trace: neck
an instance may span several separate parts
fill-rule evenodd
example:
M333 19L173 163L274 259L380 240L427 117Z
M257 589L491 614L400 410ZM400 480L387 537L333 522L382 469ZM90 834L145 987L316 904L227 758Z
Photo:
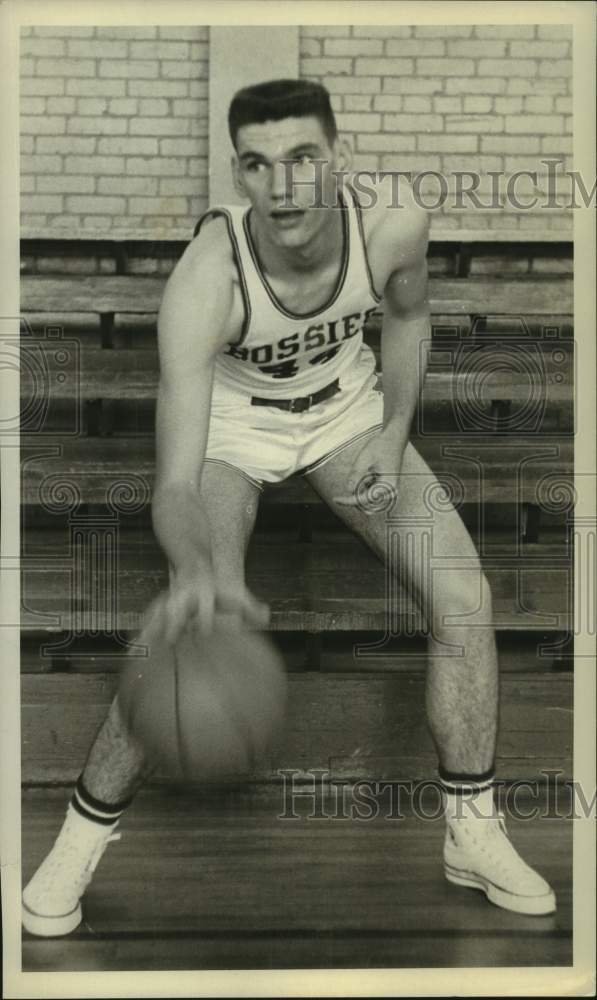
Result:
M305 243L298 247L290 247L280 246L272 241L265 227L260 227L258 217L251 215L251 232L263 269L272 276L284 276L291 272L299 271L303 273L316 272L336 258L338 250L342 248L342 237L343 225L341 212L328 207L328 209L320 210L326 213L325 221L313 236Z

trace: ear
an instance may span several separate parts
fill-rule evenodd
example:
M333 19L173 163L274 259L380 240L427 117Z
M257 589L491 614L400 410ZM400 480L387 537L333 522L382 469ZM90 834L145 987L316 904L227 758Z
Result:
M352 151L348 140L344 138L337 138L335 146L335 157L338 169L342 171L350 172L352 168Z
M238 195L243 198L247 197L243 179L237 155L233 154L230 161L231 165L232 177L235 190Z

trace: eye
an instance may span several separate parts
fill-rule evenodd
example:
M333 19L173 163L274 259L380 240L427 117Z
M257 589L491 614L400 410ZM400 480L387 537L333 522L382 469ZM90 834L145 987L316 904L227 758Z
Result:
M250 160L245 163L245 170L248 172L257 172L265 168L265 164L261 161L255 160Z

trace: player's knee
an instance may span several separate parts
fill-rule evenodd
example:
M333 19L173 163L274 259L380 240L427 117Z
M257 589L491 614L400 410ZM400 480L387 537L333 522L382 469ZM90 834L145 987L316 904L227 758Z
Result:
M490 623L492 619L492 595L490 583L480 568L478 574L470 571L460 573L456 572L452 575L448 586L444 589L440 599L434 602L434 615L436 627L440 627L459 622L463 624L469 619L477 624L484 622Z

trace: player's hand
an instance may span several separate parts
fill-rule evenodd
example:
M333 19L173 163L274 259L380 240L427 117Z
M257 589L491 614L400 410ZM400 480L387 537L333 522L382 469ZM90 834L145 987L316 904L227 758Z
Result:
M175 644L184 630L190 627L202 634L209 634L213 629L218 616L225 615L228 627L239 627L244 623L260 628L265 628L269 621L269 607L254 597L246 587L232 591L217 585L209 560L203 560L192 569L172 571L169 590L158 597L147 611L143 637L148 642L159 636L163 636L169 644Z
M395 503L398 497L400 473L404 451L406 444L398 440L395 435L381 431L367 440L355 458L347 480L345 492L334 498L339 505L358 508L368 514L390 509Z

